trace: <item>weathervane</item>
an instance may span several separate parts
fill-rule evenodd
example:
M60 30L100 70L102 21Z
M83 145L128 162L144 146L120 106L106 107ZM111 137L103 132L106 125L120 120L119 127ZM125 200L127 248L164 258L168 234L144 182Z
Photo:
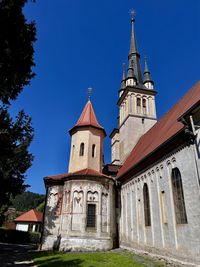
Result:
M129 13L131 17L131 21L135 21L134 20L136 13L134 9L130 9Z
M93 89L90 87L88 89L88 100L92 99L91 98Z

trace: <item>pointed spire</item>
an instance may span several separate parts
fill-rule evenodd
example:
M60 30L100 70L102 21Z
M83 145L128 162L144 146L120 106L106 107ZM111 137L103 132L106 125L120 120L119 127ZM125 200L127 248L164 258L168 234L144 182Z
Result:
M97 129L102 130L105 136L106 136L105 130L104 129L99 123L96 117L92 104L90 100L92 92L92 88L88 88L88 96L89 98L78 120L74 127L69 130L70 135L71 135L76 131L83 127L93 127Z
M135 11L133 10L130 11L131 19L131 26L132 24L131 34L130 49L128 57L129 63L129 67L131 63L131 60L133 60L133 67L136 79L138 84L142 84L143 83L142 78L140 63L140 55L137 48L137 44L136 39L134 27L135 17Z
M125 89L126 85L125 81L126 79L126 75L125 70L126 72L125 67L125 63L123 63L122 66L122 75L121 86L119 92L123 91Z
M76 126L94 126L94 127L103 129L103 128L98 122L93 108L92 104L90 100L89 99L79 119L76 124Z
M127 74L127 78L134 78L136 81L136 78L134 72L134 61L133 60L129 60L129 66Z
M133 54L134 53L138 53L137 49L137 45L136 40L134 28L135 17L135 13L136 14L134 10L132 10L134 9L130 10L131 22L132 28L131 33L131 37L130 48L129 55Z
M144 67L145 65L144 72L144 79L143 83L145 84L146 83L152 83L153 86L154 82L152 81L150 73L147 62L147 56L145 56L144 61Z
M124 62L122 65L122 81L125 81L126 77L126 72L125 74L126 70L126 65Z

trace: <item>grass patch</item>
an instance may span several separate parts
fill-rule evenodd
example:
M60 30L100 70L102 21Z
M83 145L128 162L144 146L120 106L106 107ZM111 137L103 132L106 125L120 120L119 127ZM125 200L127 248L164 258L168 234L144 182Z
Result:
M41 252L36 252L32 254L33 262L39 267L141 267L145 266L150 267L155 267L164 266L150 260L146 260L141 256L139 261L137 257L135 258L133 254L125 251L121 252L104 252L82 253L67 253L53 252L49 252L39 251Z

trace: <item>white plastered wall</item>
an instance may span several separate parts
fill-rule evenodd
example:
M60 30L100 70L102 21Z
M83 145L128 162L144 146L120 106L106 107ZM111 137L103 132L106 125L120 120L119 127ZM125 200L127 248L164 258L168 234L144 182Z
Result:
M194 146L190 145L176 151L167 158L156 164L139 175L133 178L127 183L122 186L121 197L122 205L120 227L120 243L122 247L138 248L143 250L147 250L164 255L176 257L188 261L200 261L200 200L200 191L197 171L194 153ZM176 224L172 191L171 184L171 170L176 167L180 169L181 174L188 224ZM143 190L144 183L147 183L149 189L151 217L151 226L145 226L144 221L144 213ZM131 207L127 205L131 194ZM164 193L164 198L160 196ZM164 208L162 201L164 201Z

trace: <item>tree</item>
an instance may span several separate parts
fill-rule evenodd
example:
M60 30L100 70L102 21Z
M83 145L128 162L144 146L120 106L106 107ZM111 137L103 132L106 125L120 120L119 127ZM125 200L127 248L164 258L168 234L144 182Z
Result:
M0 152L0 179L1 183L0 190L0 206L6 203L8 203L11 195L15 196L16 195L23 192L27 186L24 184L25 172L31 165L33 157L28 151L28 147L32 139L33 135L33 130L31 124L31 118L25 115L23 111L19 112L15 122L14 123L9 114L7 109L1 107L0 112Z
M23 13L23 8L27 1L28 0L0 0L0 84L0 186L0 218L5 209L8 206L10 197L14 197L18 194L23 192L27 186L25 183L25 173L32 163L33 157L28 150L30 144L33 137L33 129L31 125L31 118L22 111L19 112L17 117L13 120L9 113L9 108L11 104L11 100L15 100L26 85L30 84L30 80L34 77L35 73L31 69L35 65L33 59L34 51L33 44L36 39L36 32L35 23L33 22L28 23Z
M30 84L30 80L34 77L35 73L32 71L32 67L35 65L33 59L34 51L33 44L36 39L36 32L35 23L33 22L28 23L23 13L23 8L27 0L1 0L0 3L0 68L0 97L1 101L5 104L9 104L11 100L15 100L21 91L23 90L24 86Z
M40 211L42 211L43 207L44 199L45 201L45 196L40 194L34 193L28 191L16 196L15 198L11 200L12 204L11 207L15 208L18 212L24 212L28 211L32 209L36 209Z

